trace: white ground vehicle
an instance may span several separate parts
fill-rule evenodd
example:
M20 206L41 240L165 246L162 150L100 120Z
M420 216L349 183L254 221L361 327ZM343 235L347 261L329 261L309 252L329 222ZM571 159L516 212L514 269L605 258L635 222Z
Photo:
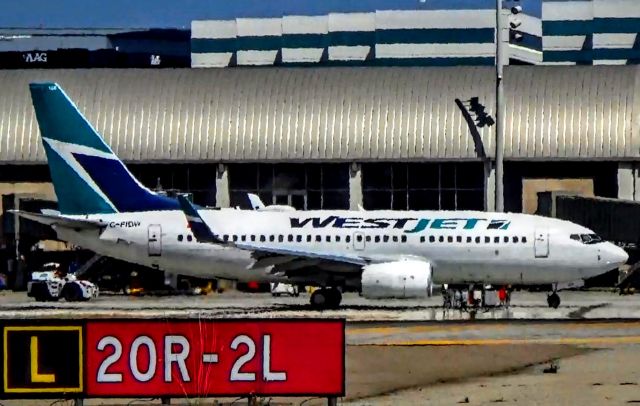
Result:
M299 291L298 286L290 284L282 283L275 282L270 284L272 296L277 297L282 295L299 296Z
M28 282L27 291L27 295L36 299L36 301L56 301L62 297L67 301L85 301L97 297L99 293L98 287L94 284L88 281L76 279L75 275L71 274L64 274L58 271L60 264L50 263L44 265L43 271L32 273L32 280Z

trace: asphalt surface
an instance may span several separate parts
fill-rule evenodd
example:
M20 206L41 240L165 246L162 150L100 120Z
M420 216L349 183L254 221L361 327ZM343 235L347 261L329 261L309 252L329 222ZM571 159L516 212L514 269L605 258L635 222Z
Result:
M417 300L368 300L351 293L345 294L340 310L314 311L308 303L308 296L305 292L298 297L273 297L266 293L255 294L232 292L199 296L134 297L121 295L113 296L104 295L88 302L37 302L20 292L0 292L0 318L27 318L50 317L68 318L79 317L191 317L213 318L226 317L242 318L247 317L262 318L285 317L341 317L352 323L373 322L416 321L521 320L640 319L640 295L622 296L612 292L590 292L568 291L561 292L562 304L558 309L550 309L546 303L546 293L513 292L510 307L479 311L475 314L453 310L443 311L441 296Z
M382 345L480 345L503 344L593 344L640 343L640 296L622 296L609 292L563 292L563 306L557 309L547 308L544 293L514 292L510 308L481 311L474 315L456 310L443 310L440 297L407 301L398 300L370 301L353 294L346 294L341 309L326 311L314 311L307 303L308 298L305 293L298 297L273 297L268 294L253 294L233 292L203 296L132 297L124 296L103 296L88 302L37 302L20 292L1 292L0 297L0 317L24 319L45 318L180 318L184 317L201 318L311 318L316 317L347 318L347 343L353 345L373 344Z

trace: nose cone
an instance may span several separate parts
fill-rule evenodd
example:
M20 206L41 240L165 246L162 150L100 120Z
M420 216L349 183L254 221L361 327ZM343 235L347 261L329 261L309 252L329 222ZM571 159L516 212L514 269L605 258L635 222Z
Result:
M613 266L613 267L622 265L627 262L628 258L628 254L621 248L611 243L607 243L606 254L605 261L609 264Z

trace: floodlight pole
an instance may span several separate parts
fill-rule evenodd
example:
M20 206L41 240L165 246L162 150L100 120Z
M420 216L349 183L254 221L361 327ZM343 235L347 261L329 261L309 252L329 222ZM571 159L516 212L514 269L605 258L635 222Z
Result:
M496 74L496 92L495 99L496 99L495 140L495 212L504 212L503 151L504 153L504 133L503 129L504 117L504 108L503 69L502 40L502 0L496 0L496 54L495 58Z

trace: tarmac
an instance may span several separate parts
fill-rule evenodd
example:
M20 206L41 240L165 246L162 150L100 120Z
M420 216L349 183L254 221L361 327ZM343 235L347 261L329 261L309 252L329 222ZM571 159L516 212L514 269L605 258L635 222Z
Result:
M640 306L640 296L621 296L613 292L561 291L562 305L557 310L546 307L545 293L514 292L509 308L478 312L474 315L456 310L443 311L440 296L422 300L400 300L370 301L353 294L346 294L341 309L319 312L308 306L308 296L275 298L268 294L248 294L233 292L203 296L131 297L105 295L93 301L76 303L57 302L37 303L22 293L0 292L0 318L99 318L122 317L171 318L187 317L214 318L338 317L347 319L347 394L339 403L353 405L440 404L488 404L501 403L522 405L553 404L611 405L640 402ZM324 404L320 399L271 399L271 404ZM119 400L85 400L86 405L118 404ZM2 402L8 405L44 404L40 401ZM176 399L171 404L180 404L185 401ZM554 365L554 373L544 373Z
M191 317L220 318L327 317L345 318L349 323L372 322L439 321L498 320L564 320L631 319L640 318L640 295L621 296L612 291L585 292L579 291L559 292L563 302L558 309L549 308L546 303L546 293L513 292L510 308L498 308L473 314L456 310L443 311L441 295L415 300L369 300L352 293L345 293L340 310L316 311L310 307L307 293L297 297L274 297L265 293L254 293L228 292L198 296L139 296L105 295L87 302L36 302L22 292L0 292L0 317L6 318L71 317L158 317L187 318Z

